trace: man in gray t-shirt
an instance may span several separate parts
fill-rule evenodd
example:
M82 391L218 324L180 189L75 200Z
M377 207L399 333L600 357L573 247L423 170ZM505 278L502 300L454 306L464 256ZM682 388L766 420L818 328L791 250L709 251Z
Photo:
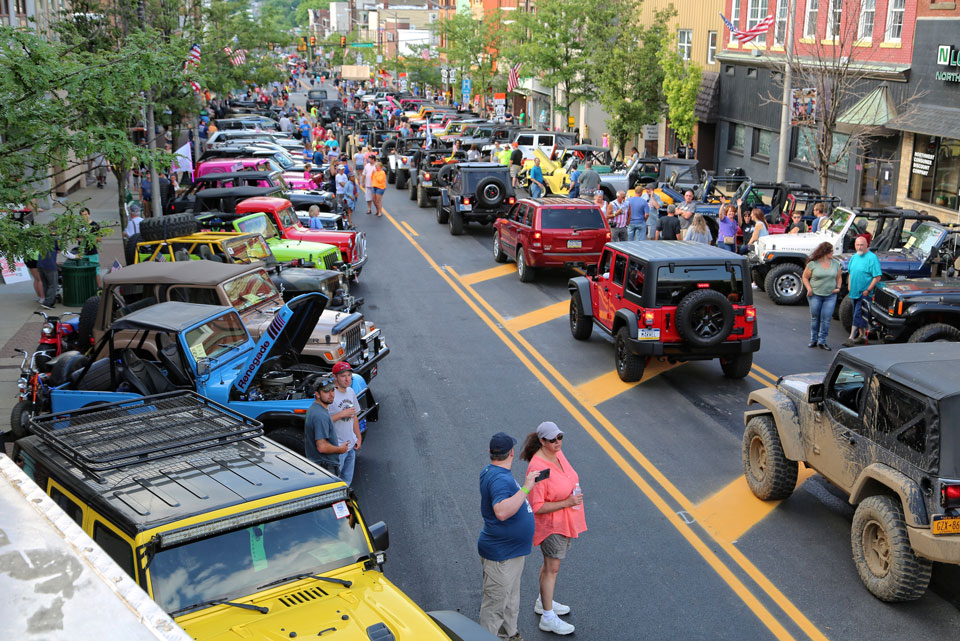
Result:
M328 471L335 475L339 475L339 456L348 450L348 444L340 445L333 422L330 417L329 408L334 399L335 385L333 379L325 379L315 390L315 403L307 410L304 429L304 447L306 457L315 462Z
M585 169L581 174L579 178L580 192L581 197L588 199L592 198L600 183L600 176L593 168L593 162L589 160L585 163Z
M348 449L339 456L340 476L348 486L352 485L357 451L361 445L361 435L357 415L359 404L356 395L351 386L352 382L352 369L349 363L344 361L336 363L333 368L334 379L335 383L334 398L328 409L336 431L336 435L339 442L347 445Z

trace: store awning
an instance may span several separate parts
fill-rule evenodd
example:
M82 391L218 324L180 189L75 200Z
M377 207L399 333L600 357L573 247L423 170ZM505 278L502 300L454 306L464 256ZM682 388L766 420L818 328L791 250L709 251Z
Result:
M955 139L960 138L960 109L921 105L908 107L904 114L899 116L887 125L888 128L896 130Z
M837 118L837 130L847 134L858 133L866 131L872 134L884 133L884 129L889 129L888 123L897 117L897 112L889 93L889 88L884 82Z
M703 72L700 86L698 90L695 107L695 114L698 120L703 122L710 123L715 122L717 117L719 105L720 73L718 72L705 71Z

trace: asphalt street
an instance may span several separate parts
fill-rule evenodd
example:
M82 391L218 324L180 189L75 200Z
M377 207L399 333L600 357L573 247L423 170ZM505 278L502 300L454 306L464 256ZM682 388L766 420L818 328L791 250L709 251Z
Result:
M359 459L355 484L367 521L386 520L391 531L386 574L425 610L453 609L475 619L479 610L481 569L475 541L481 528L478 483L490 436L503 429L520 440L542 420L553 420L565 431L564 452L580 474L588 531L576 542L561 567L555 598L573 608L568 618L580 639L804 639L823 640L954 639L960 622L960 575L955 567L935 566L932 590L915 603L891 605L878 601L862 586L851 559L849 530L854 508L820 476L804 473L793 496L779 503L764 503L750 495L742 478L740 446L747 395L784 374L824 370L835 354L806 348L810 320L806 307L779 308L754 289L762 344L750 376L739 382L724 378L717 362L651 365L640 384L624 385L615 375L612 342L596 332L588 342L574 341L568 328L566 282L573 272L541 273L533 284L519 283L512 265L493 262L490 227L472 225L458 238L436 222L435 208L421 209L403 193L388 185L383 219L356 213L353 221L367 233L370 259L355 293L365 297L364 313L382 329L392 348L371 385L381 403L380 421L370 426ZM546 639L533 612L541 557L535 548L523 574L520 631L526 639ZM838 348L844 335L836 322L829 341ZM526 464L517 460L513 473L521 479Z

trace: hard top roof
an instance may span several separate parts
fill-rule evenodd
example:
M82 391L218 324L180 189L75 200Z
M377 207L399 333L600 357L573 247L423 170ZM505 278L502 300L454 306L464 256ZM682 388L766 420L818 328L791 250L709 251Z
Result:
M746 257L731 252L714 246L688 241L629 241L608 243L608 246L616 250L636 257L648 262L667 263L676 261L688 263L698 261L705 263L715 263L719 261L746 264Z
M233 311L233 307L179 302L163 302L152 306L137 310L126 315L115 321L111 326L111 330L128 329L153 329L174 332L179 332L229 310Z
M843 351L851 360L859 362L870 367L875 371L920 393L937 400L947 397L960 395L960 380L957 376L957 372L960 368L960 344L953 342L939 342L937 343L911 343L889 344L851 348Z
M488 170L492 169L505 170L509 171L509 168L505 165L495 162L488 162L477 161L473 162L461 162L456 164L461 170L468 169L477 169Z
M235 171L231 172L211 172L199 177L195 178L195 182L215 182L223 180L236 179L261 179L265 176L282 174L282 172L277 170L252 170Z
M149 261L128 266L103 276L103 282L107 285L140 284L155 284L166 285L185 284L203 286L215 286L222 282L243 274L261 269L255 265L227 263L221 263L213 261L206 261L200 270L194 261L167 261L163 262Z
M572 198L555 197L551 198L541 198L537 199L531 198L523 198L518 202L526 202L541 206L547 206L551 207L558 206L595 207L593 202L585 199L577 198Z
M282 191L279 186L268 187L250 186L235 186L237 187L217 188L210 188L197 191L197 196L205 198L215 198L227 196L249 197L264 196L269 196ZM214 174L213 175L220 176L225 174Z

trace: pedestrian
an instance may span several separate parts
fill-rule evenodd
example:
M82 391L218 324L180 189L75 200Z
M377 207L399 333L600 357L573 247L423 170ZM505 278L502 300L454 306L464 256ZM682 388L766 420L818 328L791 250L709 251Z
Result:
M510 160L510 173L512 180L512 185L516 190L517 184L517 178L521 170L523 161L523 154L519 147L517 142L513 142L511 146L512 148L509 158Z
M367 156L368 149L361 149L359 147L353 157L354 167L355 171L359 173L363 172L364 167Z
M615 199L608 204L606 216L611 230L611 242L625 241L628 239L627 230L630 220L630 207L625 198L625 191L618 191Z
M108 165L104 154L101 153L97 155L94 162L94 166L96 171L97 187L101 189L105 187L107 175Z
M795 210L791 215L792 222L787 228L785 233L790 234L806 233L807 229L806 225L802 220L802 214Z
M842 272L839 262L833 258L833 245L826 241L817 246L809 257L801 278L809 301L811 320L811 336L808 348L818 347L827 351L832 350L827 343L830 325L838 294L842 285Z
M357 415L359 404L355 393L351 386L352 382L352 367L348 362L343 361L335 363L332 369L335 384L334 397L332 402L327 409L333 422L338 442L347 444L348 449L339 455L339 476L348 486L352 486L357 453L361 447L362 439Z
M39 271L38 266L39 253L35 251L28 251L24 258L25 265L28 269L33 285L34 291L37 297L36 301L43 304L45 296L44 284Z
M811 224L810 232L817 232L821 223L825 216L825 205L822 203L816 203L814 206L814 215L815 217Z
M679 220L676 215L676 206L672 204L667 206L667 217L660 216L658 220L656 236L656 240L677 240L680 238L681 228Z
M541 159L538 157L534 159L534 164L528 173L530 192L532 198L539 198L543 196L546 190L545 191L544 179L541 167Z
M521 451L521 459L529 461L527 473L549 470L545 478L535 484L530 494L530 502L534 513L535 529L533 543L539 545L544 559L539 578L540 592L533 611L541 616L539 626L540 630L566 635L574 632L574 626L563 621L558 617L570 613L570 607L557 602L553 598L560 565L571 545L572 541L587 529L578 474L561 451L564 434L555 423L547 421L540 424L535 432L528 435Z
M526 114L524 110L521 110L521 111L518 117L518 125L522 128L523 128L526 122L526 118L527 118Z
M58 287L58 276L57 257L58 247L55 243L54 249L50 250L41 256L37 262L37 269L39 273L43 290L43 296L40 302L40 306L47 310L53 309L55 305Z
M97 288L102 287L100 271L99 248L99 236L91 240L85 239L79 239L80 243L80 255L88 262L97 266L96 277ZM79 211L86 224L84 231L89 234L96 235L100 233L100 225L91 219L91 212L86 206Z
M735 208L732 204L726 203L721 206L719 211L718 228L718 237L717 242L718 246L732 252L736 252L736 238L739 229L735 217Z
M373 192L374 205L377 211L377 217L382 217L383 212L382 205L382 200L386 185L386 174L380 161L376 161L375 170L371 177L371 185Z
M372 183L372 176L376 169L374 162L375 162L373 156L368 156L363 171L363 176L365 195L365 199L367 207L367 213L368 215L372 213L373 194Z
M580 188L579 179L582 172L579 168L579 165L577 161L573 161L570 167L568 198L580 198Z
M754 208L750 213L750 217L751 221L754 226L750 238L739 248L738 253L742 255L747 255L755 245L759 238L769 235L764 215L762 210L758 208Z
M348 227L353 227L352 218L352 213L356 206L359 191L356 182L356 174L348 174L348 182L344 190L344 207L346 211L346 219Z
M854 302L853 318L850 337L842 344L847 347L866 343L868 334L866 313L869 302L872 298L875 286L881 280L882 274L880 263L875 253L868 251L869 243L866 236L860 235L855 239L855 247L856 253L849 260L847 265L849 290L848 296Z
M337 173L335 177L335 188L336 200L338 208L342 210L345 203L343 203L346 186L348 182L345 165L338 165Z
M140 233L140 226L142 219L141 207L135 203L134 203L129 206L129 216L128 223L124 231L123 236L126 239Z
M490 632L508 641L522 641L517 624L520 602L520 587L525 558L532 550L535 527L533 511L528 499L539 471L529 471L522 486L518 484L510 471L515 458L516 439L503 432L492 435L489 445L490 462L480 473L481 516L484 522L477 544L482 566L482 598L478 623Z
M606 220L608 212L608 204L605 199L603 192L598 191L594 194L593 199L593 204L600 210L601 214L604 218Z
M304 447L306 457L316 463L335 476L339 476L339 465L340 455L348 451L349 447L348 443L340 444L335 427L330 415L329 409L334 401L336 390L336 385L333 377L327 377L314 390L315 401L306 412L304 430Z
M509 167L510 165L510 160L512 155L512 151L509 145L504 145L498 155L497 161L502 165Z
M495 141L493 147L490 152L490 162L495 163L499 163L499 156L501 149L499 141Z
M644 188L644 193L642 197L647 202L647 214L646 223L647 239L651 240L656 239L658 224L660 217L660 208L662 204L657 197L652 186L649 185Z
M705 218L700 214L693 214L692 220L683 237L685 241L695 242L709 245L713 243L713 235L706 223Z
M649 206L647 201L640 195L636 193L626 200L630 209L629 216L629 222L627 230L627 240L631 241L644 240L647 236L647 221L649 214Z
M141 187L141 196L144 210L149 210L152 205L152 183L150 171L145 168L141 171L142 176L140 185Z
M593 198L600 184L600 174L593 169L593 161L588 159L585 163L585 168L579 177L580 191L581 197L586 198Z
M321 220L319 217L320 211L319 206L315 205L311 205L308 210L309 221L308 226L309 229L323 229L323 225Z

